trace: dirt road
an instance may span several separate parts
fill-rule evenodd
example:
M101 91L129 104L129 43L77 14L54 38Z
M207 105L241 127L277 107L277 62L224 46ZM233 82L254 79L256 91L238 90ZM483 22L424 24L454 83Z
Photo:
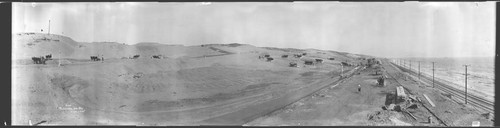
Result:
M281 97L265 102L261 104L257 104L252 106L249 106L243 109L238 111L213 118L202 121L200 124L209 125L241 125L256 118L269 113L283 107L311 94L316 91L327 86L332 86L338 84L336 83L346 78L335 77L333 76L331 77L326 77L325 79L314 82L299 89L295 91L290 92ZM348 76L352 75L358 71L360 67L352 69L345 74Z
M442 93L437 90L425 87L411 78L407 79L402 75L401 71L385 63L382 67L383 72L390 74L395 77L386 80L386 86L381 86L377 85L376 79L382 76L375 74L375 69L369 68L364 70L359 74L342 83L337 86L320 90L313 95L302 99L280 110L264 116L245 124L249 126L298 126L302 125L313 126L349 126L351 125L360 126L444 126L434 119L432 124L427 123L427 117L432 116L431 111L449 126L471 126L472 121L480 121L481 126L491 126L492 122L477 114L474 109L467 106L458 104L451 99L442 95ZM402 85L412 93L419 97L423 94L428 95L436 103L436 107L430 107L426 109L421 105L417 105L417 108L408 110L416 119L411 118L409 115L401 112L383 110L382 106L388 106L391 102L397 86ZM358 92L358 85L361 85L361 92ZM430 106L427 102L423 102L426 106Z
M255 120L244 125L324 125L332 125L336 126L341 125L369 125L370 122L367 121L367 114L368 114L376 110L380 110L385 104L386 94L387 93L395 89L395 84L390 83L385 87L378 87L376 84L376 80L379 76L374 74L374 72L370 69L362 70L359 75L355 75L351 78L335 87L327 88L319 91L315 94L309 97L303 99L279 111L277 111L269 115ZM358 85L361 85L361 92L358 92Z

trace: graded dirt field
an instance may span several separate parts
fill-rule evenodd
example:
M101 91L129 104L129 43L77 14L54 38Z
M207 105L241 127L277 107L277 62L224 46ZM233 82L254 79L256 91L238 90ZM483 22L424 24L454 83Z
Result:
M13 70L12 101L12 125L23 125L34 124L45 121L39 125L90 125L94 124L115 125L196 125L224 115L244 110L300 91L310 87L317 88L322 87L313 83L331 82L340 75L341 69L340 62L348 62L355 65L363 62L353 55L331 51L309 50L290 50L262 48L243 44L214 44L198 46L165 45L156 43L141 43L134 45L128 45L110 42L88 43L77 42L68 37L35 33L22 33L14 35L12 72ZM52 54L52 60L48 60L45 65L41 64L33 64L31 57L42 56ZM312 60L322 58L322 63L314 63L314 65L305 65L303 60ZM91 61L89 56L104 56L105 61ZM275 60L267 61L258 57L264 54L268 54ZM354 66L344 66L342 70L349 71L355 68ZM162 59L152 59L151 55L162 55ZM306 53L305 57L297 58L292 55ZM289 62L296 62L298 67L290 67ZM136 59L129 59L134 55L141 55ZM290 55L286 58L281 58L284 54ZM336 60L328 60L331 56Z

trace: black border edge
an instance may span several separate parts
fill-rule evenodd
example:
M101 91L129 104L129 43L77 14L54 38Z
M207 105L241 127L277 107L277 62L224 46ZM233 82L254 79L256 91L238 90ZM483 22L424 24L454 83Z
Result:
M0 48L2 48L1 53L7 59L3 59L2 64L2 71L1 69L2 77L2 84L5 84L1 88L1 96L2 106L0 120L0 126L11 126L12 105L12 101L11 103L12 98L11 91L12 85L11 76L12 70L11 66L12 62L12 24L12 3L6 2L4 3L0 3L0 11L2 22L0 25L1 30L0 30L2 37L0 38L2 42Z
M8 55L7 60L4 60L2 64L4 68L3 67L2 73L6 74L9 77L2 77L3 81L2 82L8 81L8 85L4 85L1 90L1 97L3 102L2 107L0 115L0 126L11 126L11 115L15 113L11 113L12 107L12 80L11 82L12 72L12 29L12 2L58 2L62 2L62 0L10 0L10 2L4 2L0 3L0 13L2 17L1 32L2 38L0 39L2 42L0 48L6 49L1 51L4 55ZM194 0L190 1L182 0L104 0L100 1L94 0L70 0L67 2L295 2L307 2L310 0L268 0L270 1L262 0ZM498 38L495 38L496 43L495 48L495 67L500 66L498 59L500 54L498 50L499 46L500 48ZM408 1L429 2L434 0L400 0L396 1L386 0L378 0L378 2L403 2ZM498 73L499 71L495 69L495 96L500 90L497 86L496 88L497 83L499 83L498 79L500 78ZM369 2L369 0L340 0L337 2ZM495 37L498 37L499 24L498 18L496 18L496 30ZM496 1L496 17L499 17L500 13L498 9L500 3ZM500 105L497 104L500 100L495 97L495 111ZM494 126L496 127L500 126L500 122L494 121ZM461 2L459 1L433 1L436 2ZM495 118L497 117L498 113L494 112ZM318 1L330 1L328 0L315 0ZM201 126L204 127L214 127L212 126ZM461 1L464 2L472 2L470 1ZM485 1L477 1L480 2L487 2ZM104 126L107 127L114 127L112 126ZM118 126L121 127L128 127L126 126ZM375 0L370 2L376 2ZM181 125L176 127L182 127ZM221 127L220 125L215 127Z
M499 71L496 67L500 66L499 63L499 50L498 52L499 46L498 33L499 27L499 23L498 18L500 14L499 13L498 7L500 7L500 3L498 2L496 2L496 8L495 6L496 14L495 23L496 21L495 39L496 44L495 47L495 70L495 78L494 82L495 88L495 95L498 94L498 93L500 90L498 87L496 87L499 82ZM499 104L500 100L495 96L494 109L495 110L494 117L494 126L500 126L500 123L497 121L495 121L495 118L498 117L498 113L496 111L499 107L498 102Z

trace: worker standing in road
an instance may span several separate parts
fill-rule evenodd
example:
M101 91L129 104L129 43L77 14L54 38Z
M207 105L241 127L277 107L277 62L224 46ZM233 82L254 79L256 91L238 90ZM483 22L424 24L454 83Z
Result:
M362 92L361 91L361 87L362 86L358 85L358 93Z

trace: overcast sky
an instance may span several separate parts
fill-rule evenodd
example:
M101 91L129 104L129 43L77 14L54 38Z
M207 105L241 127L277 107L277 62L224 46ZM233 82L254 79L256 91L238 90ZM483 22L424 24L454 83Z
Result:
M168 44L196 45L210 43L243 43L263 47L310 48L339 51L385 57L494 57L495 52L495 4L491 2L451 2L439 3L417 2L370 3L351 2L312 2L290 3L217 3L206 4L196 3L100 3L13 3L13 33L24 32L38 32L42 29L47 32L49 18L51 22L51 33L65 35L70 37L79 42L91 42L112 41L122 43L133 44L141 42L156 42Z

